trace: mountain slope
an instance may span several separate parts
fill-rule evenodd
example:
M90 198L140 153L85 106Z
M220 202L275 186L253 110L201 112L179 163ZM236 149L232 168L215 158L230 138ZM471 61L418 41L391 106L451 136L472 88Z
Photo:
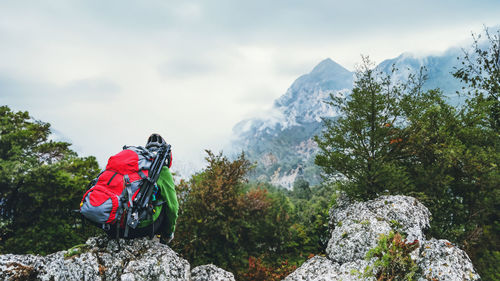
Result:
M290 189L297 176L303 175L314 184L320 181L318 170L314 165L314 152L318 149L311 137L321 132L321 118L335 115L334 111L325 103L331 93L342 91L347 92L352 86L354 74L330 59L326 59L321 62L309 73L298 78L291 86L283 96L276 100L271 111L264 118L243 120L234 127L233 131L237 137L234 145L246 152L250 160L257 162L257 167L253 173L251 178L270 182Z

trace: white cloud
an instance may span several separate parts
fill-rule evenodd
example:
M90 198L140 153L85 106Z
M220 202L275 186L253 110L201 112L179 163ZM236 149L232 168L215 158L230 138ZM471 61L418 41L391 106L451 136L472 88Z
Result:
M124 144L143 144L151 132L160 132L173 146L177 161L200 163L205 148L219 150L230 139L232 127L244 118L265 112L299 75L307 73L320 61L329 57L352 71L361 54L369 55L378 62L407 51L420 53L439 52L470 37L470 30L479 31L483 23L487 25L497 24L500 4L494 1L457 1L449 2L421 1L412 6L400 1L286 1L170 1L59 1L47 3L15 1L0 2L0 102L20 110L29 110L36 118L50 122L58 132L74 142L77 150L85 155L96 155L102 164Z

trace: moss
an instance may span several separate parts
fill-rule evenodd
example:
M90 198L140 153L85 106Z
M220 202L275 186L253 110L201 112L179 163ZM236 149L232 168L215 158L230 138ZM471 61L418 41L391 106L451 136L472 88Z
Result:
M66 253L64 255L65 258L70 258L81 254L90 247L89 245L85 244L81 244L77 245L72 247L73 248L68 249Z

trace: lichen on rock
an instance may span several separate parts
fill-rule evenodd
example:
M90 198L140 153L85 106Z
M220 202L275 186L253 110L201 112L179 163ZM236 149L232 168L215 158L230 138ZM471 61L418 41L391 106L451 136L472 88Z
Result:
M191 272L191 280L194 281L235 281L233 273L229 272L217 267L211 263L207 265L203 265L195 267Z
M377 246L379 239L392 232L402 234L409 242L419 246L408 255L418 266L414 280L476 280L480 279L466 253L447 241L434 239L426 240L424 232L429 226L430 211L414 197L402 196L384 196L365 202L353 202L341 194L337 203L330 211L330 230L331 236L326 251L328 257L315 257L309 260L286 278L287 281L302 280L376 280L375 276L378 270L374 258L367 260L367 252Z
M429 219L430 213L427 208L414 198L406 196L383 196L367 202L358 202L346 205L346 204L339 208L332 208L330 214L331 236L326 251L330 259L339 262L347 262L364 258L367 252L377 244L377 238L382 234L388 234L391 229L405 234L409 241L417 240L421 241L424 237L423 230L429 227Z
M475 280L479 279L479 275L476 273L470 260L466 253L448 241L443 239L439 240L433 238L424 242L421 248L421 250L417 259L417 263L422 270L422 276L418 281L429 280Z
M190 264L167 246L159 243L157 239L140 238L127 240L123 239L117 240L102 236L91 238L76 251L61 251L44 257L33 255L0 255L0 280L109 280L174 280L191 281L191 276ZM208 279L195 279L198 280L234 280L231 274L210 264L204 275ZM203 271L203 266L194 273ZM231 275L227 279L222 278Z

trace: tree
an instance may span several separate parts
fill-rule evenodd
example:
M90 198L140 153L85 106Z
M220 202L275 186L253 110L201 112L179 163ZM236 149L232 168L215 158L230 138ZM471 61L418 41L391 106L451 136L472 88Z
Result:
M405 123L401 103L405 97L418 92L420 85L419 81L410 77L409 82L404 84L393 83L391 76L376 71L368 58L363 57L363 62L356 74L355 84L351 94L347 97L331 94L331 98L328 104L335 108L340 116L336 119L324 119L325 129L322 136L315 138L320 150L319 154L316 156L315 163L321 167L327 176L339 179L344 183L342 189L353 197L363 199L372 198L386 191L404 191L400 189L410 185L405 171L397 165L400 143L402 139L399 134Z
M472 34L473 39L472 52L464 51L464 57L458 58L461 62L461 67L456 69L453 75L466 84L469 88L463 87L469 97L468 104L472 108L484 107L486 115L484 116L487 121L489 126L496 131L500 131L500 28L492 34L486 27L483 31L487 41L481 41L482 34Z
M262 216L262 212L268 207L269 203L263 191L259 191L249 194L245 194L243 189L245 181L244 177L250 168L250 162L241 154L236 160L232 161L220 154L216 155L207 150L207 158L208 166L204 171L193 176L189 182L184 182L178 187L179 193L186 197L181 201L179 218L177 223L176 238L172 247L183 254L183 256L196 265L212 263L229 268L236 268L240 261L248 258L246 245L255 241L255 237L249 234L249 226L252 220Z
M311 190L309 184L310 183L303 178L304 177L298 177L300 178L296 179L293 185L293 195L298 198L303 199L309 200L311 197Z
M0 251L12 253L30 253L45 254L64 249L83 241L90 235L74 229L75 219L70 211L77 208L87 184L98 172L98 164L94 157L81 158L69 148L69 143L50 140L50 124L32 119L27 112L13 112L6 106L1 106L0 111L0 200L2 207L0 211Z
M464 212L468 221L463 243L467 246L467 250L484 280L500 280L500 185L500 169L498 165L500 159L500 28L492 33L485 27L483 34L473 35L473 41L471 52L464 51L464 57L458 57L462 64L453 75L468 86L462 89L467 99L466 106L461 112L462 119L464 123L460 131L462 139L467 148L463 154L467 161L462 161L461 168L463 176L460 181L459 190L464 199ZM485 40L480 40L484 36Z

